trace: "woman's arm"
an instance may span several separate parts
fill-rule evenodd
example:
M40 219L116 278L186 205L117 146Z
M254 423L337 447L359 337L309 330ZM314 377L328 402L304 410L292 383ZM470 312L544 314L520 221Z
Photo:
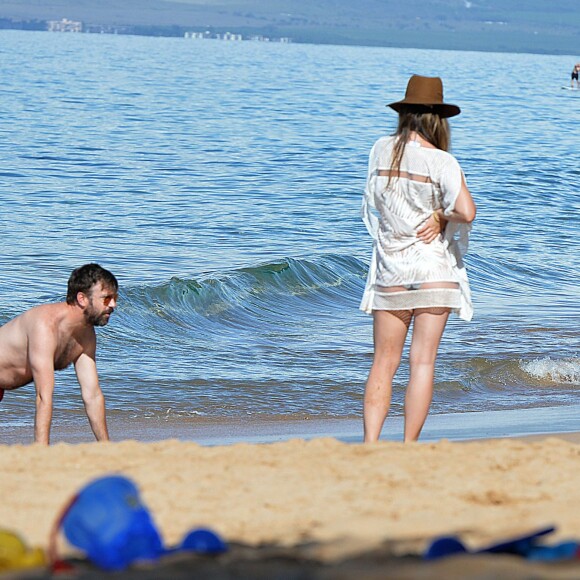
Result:
M454 209L446 214L441 208L434 213L442 220L445 220L453 222L465 223L469 223L473 222L476 216L476 206L469 190L467 187L464 176L462 174L462 182L460 192L457 198Z

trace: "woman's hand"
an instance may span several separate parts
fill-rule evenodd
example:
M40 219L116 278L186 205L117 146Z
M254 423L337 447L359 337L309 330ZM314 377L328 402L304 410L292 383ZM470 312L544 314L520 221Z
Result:
M435 211L419 228L417 231L417 238L427 244L429 244L439 236L445 227L446 221Z

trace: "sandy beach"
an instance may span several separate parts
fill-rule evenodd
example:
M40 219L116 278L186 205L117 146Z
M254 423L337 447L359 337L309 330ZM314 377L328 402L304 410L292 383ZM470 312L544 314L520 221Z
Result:
M218 532L229 542L254 547L267 545L286 550L308 545L310 558L329 563L389 546L389 555L421 554L430 539L442 534L457 534L473 550L495 541L551 525L557 527L547 543L580 539L580 434L522 439L503 439L468 442L443 441L406 445L386 441L370 446L344 443L332 438L296 439L270 444L236 444L225 446L206 446L173 440L150 443L132 442L77 444L59 443L47 448L34 445L0 446L0 469L4 493L0 511L1 527L19 532L29 544L46 547L51 526L67 501L86 483L105 474L122 473L136 482L167 546L177 544L188 530L204 525ZM61 550L66 554L69 549L61 539Z

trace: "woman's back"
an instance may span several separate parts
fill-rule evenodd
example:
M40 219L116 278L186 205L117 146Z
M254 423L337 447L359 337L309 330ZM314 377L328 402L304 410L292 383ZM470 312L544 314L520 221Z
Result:
M380 216L380 236L384 244L392 245L393 250L417 242L416 230L419 225L431 216L436 209L444 209L452 205L460 190L462 174L459 165L453 156L446 152L433 147L422 145L417 141L407 142L399 171L391 169L392 153L396 137L384 137L377 141L371 153L372 175L369 185L370 202L377 210Z

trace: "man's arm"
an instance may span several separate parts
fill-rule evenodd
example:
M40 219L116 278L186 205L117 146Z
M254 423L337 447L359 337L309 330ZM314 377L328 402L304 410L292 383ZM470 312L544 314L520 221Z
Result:
M43 444L49 444L53 405L54 379L54 357L56 346L56 338L47 325L42 320L38 322L28 336L28 359L30 363L36 394L36 408L34 434L34 441Z
M86 352L81 354L75 362L75 370L80 387L86 413L90 423L91 428L95 436L98 441L109 441L109 436L106 421L105 401L104 396L99 385L98 376L95 359L95 349L93 348Z

